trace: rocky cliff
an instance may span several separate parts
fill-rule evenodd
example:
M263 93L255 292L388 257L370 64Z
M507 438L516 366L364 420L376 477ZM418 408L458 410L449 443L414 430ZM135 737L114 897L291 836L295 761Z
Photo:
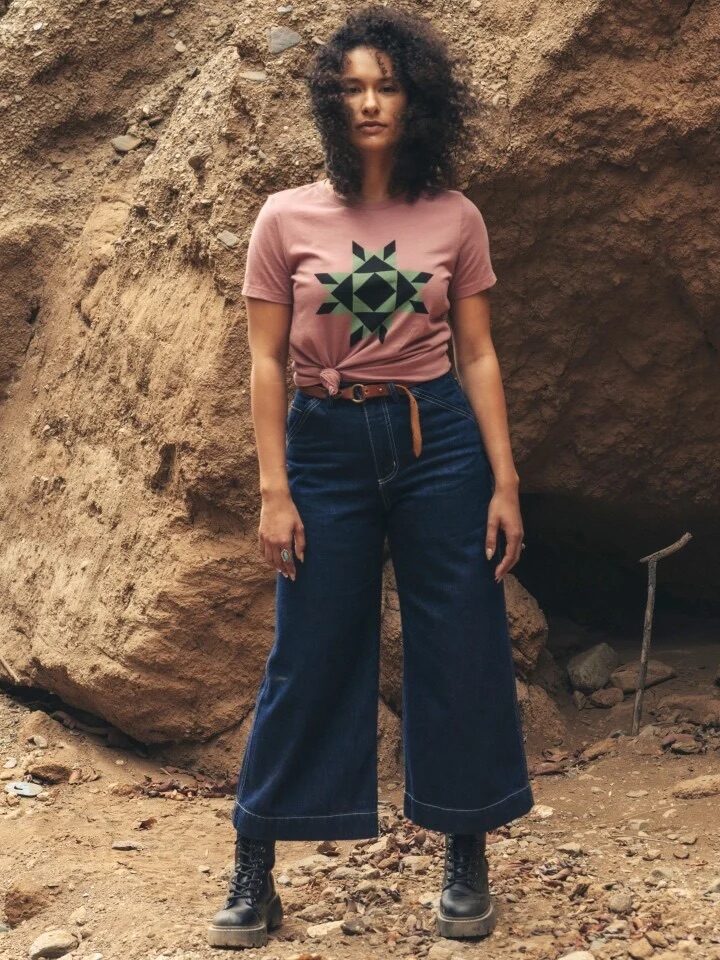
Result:
M255 214L267 192L320 177L323 157L306 109L303 76L313 51L343 15L344 5L299 3L281 14L274 5L183 2L132 9L114 0L95 4L10 1L0 19L0 264L0 647L3 681L43 686L149 742L231 736L247 720L272 635L274 574L256 556L258 502L241 285L245 246ZM713 596L717 573L708 562L718 524L718 277L717 166L720 14L710 1L496 2L459 4L450 21L437 1L421 5L470 61L477 93L476 148L463 161L466 191L486 215L498 283L493 293L494 334L505 375L516 459L528 500L528 552L543 562L543 541L571 558L579 548L630 563L690 529L696 533L692 553L660 575L667 588L692 599Z

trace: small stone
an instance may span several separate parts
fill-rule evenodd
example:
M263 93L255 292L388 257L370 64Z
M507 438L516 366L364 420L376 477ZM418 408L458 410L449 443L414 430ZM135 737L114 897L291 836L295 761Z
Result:
M268 30L269 41L269 51L272 53L279 53L301 42L303 38L295 31L283 25L278 27L273 27Z
M239 242L239 238L235 234L228 230L225 230L217 235L217 240L228 248L234 248Z
M135 850L143 850L143 845L136 841L132 840L117 840L112 843L111 847L114 849L126 851Z
M629 956L635 960L645 960L654 954L654 949L644 936L639 939L628 943L627 950Z
M569 854L573 856L581 856L584 852L582 848L579 844L575 843L566 843L560 845L557 847L558 851Z
M608 909L614 913L621 914L625 914L629 912L633 909L633 898L629 893L619 892L612 895L608 900Z
M341 921L341 928L344 933L352 935L361 934L365 932L365 924L362 918L355 914L350 914Z
M267 75L265 71L261 70L244 70L238 74L241 78L256 82L261 82L267 80Z
M696 799L720 794L720 775L716 774L710 774L681 781L675 785L672 791L673 796L683 799Z
M621 690L613 686L609 686L593 692L590 696L590 702L597 707L607 709L612 707L622 702L624 698Z
M344 920L336 920L323 923L311 925L305 930L308 936L316 938L322 938L336 931L341 931L345 922Z
M661 884L667 885L668 882L672 881L673 875L669 869L664 867L656 867L650 872L645 881L649 886L658 886Z
M450 960L457 951L457 947L441 942L435 942L430 948L427 954L427 960Z
M701 741L695 739L692 735L686 734L680 734L675 736L669 750L673 752L686 755L699 753L703 750L703 745Z
M624 693L632 693L637 690L640 661L635 661L624 664L612 672L610 682ZM675 670L668 665L654 659L648 659L646 677L644 686L647 688L672 678L677 675Z
M617 741L611 736L590 745L583 750L580 756L585 760L594 760L609 753L617 748Z
M369 845L365 849L365 853L372 854L384 852L387 850L388 842L388 836L384 835L381 839Z
M70 765L48 759L43 759L38 762L29 764L26 769L29 774L35 779L44 783L57 784L69 781L72 770Z
M88 922L88 913L87 908L83 905L78 908L69 915L68 919L79 926L81 926Z
M188 156L188 165L197 172L203 171L212 155L212 151L207 145L203 145Z
M414 874L426 873L432 863L432 857L428 855L407 855L402 858L400 864L403 871L408 871Z
M618 664L619 658L615 650L607 643L600 643L572 657L567 664L567 671L573 689L588 694L600 689L606 685L610 678L611 674Z
M42 934L32 942L28 950L29 960L40 960L40 958L58 958L77 948L80 941L77 935L63 928L56 928Z
M111 142L112 147L119 153L123 154L131 151L139 147L142 142L140 138L130 135L122 135L112 139Z

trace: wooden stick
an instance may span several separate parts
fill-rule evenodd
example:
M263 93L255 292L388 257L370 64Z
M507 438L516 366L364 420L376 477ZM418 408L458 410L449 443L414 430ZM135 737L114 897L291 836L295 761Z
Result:
M0 655L0 662L8 674L14 681L17 685L21 685L21 679L1 654Z
M637 736L639 729L647 672L647 664L649 656L656 587L656 575L657 561L675 552L685 546L693 535L687 532L674 543L656 552L641 558L639 562L648 562L648 588L643 630L643 636L639 670L633 715L631 735Z

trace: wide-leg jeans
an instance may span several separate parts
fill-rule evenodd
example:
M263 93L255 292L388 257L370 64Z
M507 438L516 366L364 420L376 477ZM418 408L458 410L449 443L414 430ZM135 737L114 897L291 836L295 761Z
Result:
M296 561L296 581L276 574L276 626L239 775L232 820L238 831L252 837L268 839L344 839L378 836L377 736L383 547L387 537L398 590L403 643L402 724L404 767L404 815L422 827L445 832L472 833L492 829L527 813L534 804L524 748L502 582L492 576L501 550L489 561L485 553L487 513L495 482L475 414L455 375L452 371L410 387L419 405L423 446L419 458L412 451L409 398L393 385L390 396L355 402L335 397L317 398L296 390L287 417L286 450L290 491L306 531L305 562Z

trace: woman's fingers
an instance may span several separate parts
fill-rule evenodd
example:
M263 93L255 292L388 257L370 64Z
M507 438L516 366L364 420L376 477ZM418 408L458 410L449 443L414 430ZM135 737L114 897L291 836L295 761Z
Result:
M289 538L288 540L273 545L273 561L276 568L280 573L294 581L296 575L293 552L292 542Z
M301 521L299 519L295 526L294 534L295 544L295 554L301 562L304 562L304 557L306 544L304 527Z
M258 539L260 552L266 561L280 573L294 581L297 573L295 563L296 555L300 560L304 560L305 539L303 523L297 518L290 534L281 537L277 536L274 537L260 533Z
M507 525L503 525L503 530L505 535L506 547L504 555L501 561L496 568L495 573L495 580L498 581L516 564L520 557L522 540L524 533L523 529Z
M490 508L489 510L487 522L485 548L486 546L486 555L489 561L495 553L497 540L497 534L499 523L499 519Z

